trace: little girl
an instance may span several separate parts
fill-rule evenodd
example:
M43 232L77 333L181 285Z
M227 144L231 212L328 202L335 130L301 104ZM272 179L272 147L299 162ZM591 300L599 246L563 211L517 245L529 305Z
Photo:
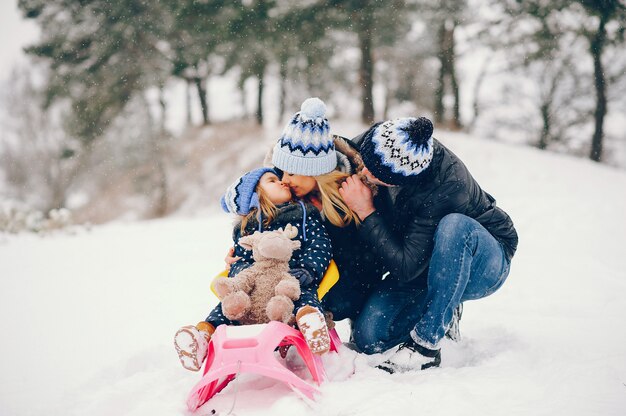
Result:
M289 264L291 274L299 280L301 287L301 297L293 303L296 321L313 353L322 354L329 350L330 344L328 330L317 293L317 287L331 259L331 244L318 212L313 206L297 201L293 201L289 187L281 182L273 168L260 168L245 174L229 187L221 200L222 208L227 212L238 214L241 218L234 228L233 235L235 256L240 258L230 267L229 278L248 267L254 262L251 251L245 250L237 244L241 236L252 234L255 231L268 231L283 228L288 224L298 228L297 238L301 241L301 248L294 251ZM184 368L195 371L200 369L206 356L208 342L216 327L223 324L239 325L223 316L221 303L214 308L206 319L194 326L185 326L177 331L174 341L179 358ZM304 331L306 326L322 328L318 331Z

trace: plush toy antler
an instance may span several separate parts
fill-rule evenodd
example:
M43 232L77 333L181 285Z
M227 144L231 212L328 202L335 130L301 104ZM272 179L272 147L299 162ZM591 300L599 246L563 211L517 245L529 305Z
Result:
M284 232L283 230L284 235L290 239L292 239L296 237L298 233L298 229L292 225L291 224L287 224L285 227Z

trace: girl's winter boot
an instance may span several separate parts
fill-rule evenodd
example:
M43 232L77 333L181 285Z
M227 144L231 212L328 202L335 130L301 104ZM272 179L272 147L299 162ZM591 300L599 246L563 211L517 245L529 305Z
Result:
M180 362L185 369L193 371L199 371L206 357L209 339L215 330L214 326L207 322L203 321L194 326L192 325L185 326L179 329L176 333L174 339L174 345L179 357Z
M324 315L317 309L311 306L307 305L299 309L296 315L296 321L299 329L302 333L311 351L315 354L321 355L329 351L330 347L330 339L328 329Z

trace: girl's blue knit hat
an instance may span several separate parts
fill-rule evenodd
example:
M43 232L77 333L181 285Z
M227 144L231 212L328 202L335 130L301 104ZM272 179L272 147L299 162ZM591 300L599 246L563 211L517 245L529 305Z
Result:
M246 215L254 208L259 208L259 200L256 188L259 181L264 174L269 172L277 174L272 168L263 167L251 171L244 174L228 187L221 199L221 206L224 211L230 213L234 213L240 215Z
M272 164L281 170L288 173L307 176L316 176L328 173L334 170L337 165L337 156L332 136L331 137L328 121L325 116L326 107L323 101L318 98L309 98L302 103L300 112L296 113L285 128L279 140L275 145L272 158Z

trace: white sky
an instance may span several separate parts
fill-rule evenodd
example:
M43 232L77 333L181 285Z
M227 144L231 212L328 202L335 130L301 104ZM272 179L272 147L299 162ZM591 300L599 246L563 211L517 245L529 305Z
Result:
M25 61L25 55L23 51L23 47L31 43L37 39L38 33L38 29L33 21L29 21L23 18L21 13L17 8L17 0L2 0L0 3L0 80L6 79L13 67L20 62Z

